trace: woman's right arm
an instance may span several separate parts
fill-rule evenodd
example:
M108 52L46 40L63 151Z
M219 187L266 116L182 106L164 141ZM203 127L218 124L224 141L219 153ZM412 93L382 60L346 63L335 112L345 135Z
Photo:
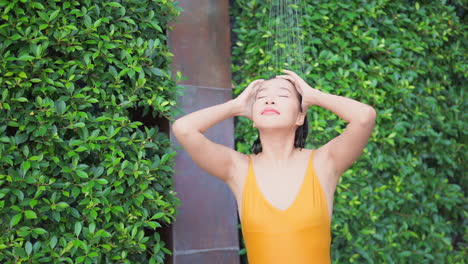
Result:
M236 116L244 116L250 119L251 112L251 104L253 101L254 90L260 82L259 80L253 82L245 89L243 93L236 98L229 101L193 112L177 119L172 125L173 132L178 141L197 165L211 175L216 177L225 182L229 181L234 176L233 165L235 160L239 160L243 154L223 145L211 141L203 135L209 128L226 119Z

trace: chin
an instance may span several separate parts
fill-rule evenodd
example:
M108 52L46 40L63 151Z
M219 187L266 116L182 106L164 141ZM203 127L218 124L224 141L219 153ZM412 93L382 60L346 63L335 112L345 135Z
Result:
M261 122L256 122L256 128L261 130L262 129L280 129L290 127L288 124L285 124L281 122L275 121L263 121Z

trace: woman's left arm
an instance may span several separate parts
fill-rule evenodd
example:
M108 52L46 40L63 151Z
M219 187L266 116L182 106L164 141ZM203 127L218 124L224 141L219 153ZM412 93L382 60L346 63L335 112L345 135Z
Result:
M305 81L292 71L283 70L289 75L282 75L277 77L283 77L295 82L296 87L303 97L302 107L307 110L309 106L316 105L327 109L331 111L348 123L345 130L339 135L321 147L330 161L334 172L338 177L358 159L367 143L375 126L376 112L374 108L368 105L346 97L335 95L320 91L309 86Z
M357 160L362 153L371 135L375 125L376 113L375 109L368 105L346 97L331 94L316 90L314 98L306 98L306 104L311 105L316 105L327 109L331 111L348 123L344 131L339 135L331 140L322 147L329 158L336 176L339 176Z

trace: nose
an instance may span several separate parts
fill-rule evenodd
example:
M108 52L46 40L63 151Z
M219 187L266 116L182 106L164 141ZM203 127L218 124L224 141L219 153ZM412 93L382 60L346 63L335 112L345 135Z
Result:
M264 101L267 103L265 104L269 104L270 101L270 104L275 104L275 103L272 96L270 96L266 98L268 99Z

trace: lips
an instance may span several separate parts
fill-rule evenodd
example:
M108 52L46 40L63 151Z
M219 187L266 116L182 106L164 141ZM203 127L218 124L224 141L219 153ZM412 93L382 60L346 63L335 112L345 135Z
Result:
M280 114L280 112L275 109L271 108L265 108L262 112L261 114L264 115L262 114L271 113Z

